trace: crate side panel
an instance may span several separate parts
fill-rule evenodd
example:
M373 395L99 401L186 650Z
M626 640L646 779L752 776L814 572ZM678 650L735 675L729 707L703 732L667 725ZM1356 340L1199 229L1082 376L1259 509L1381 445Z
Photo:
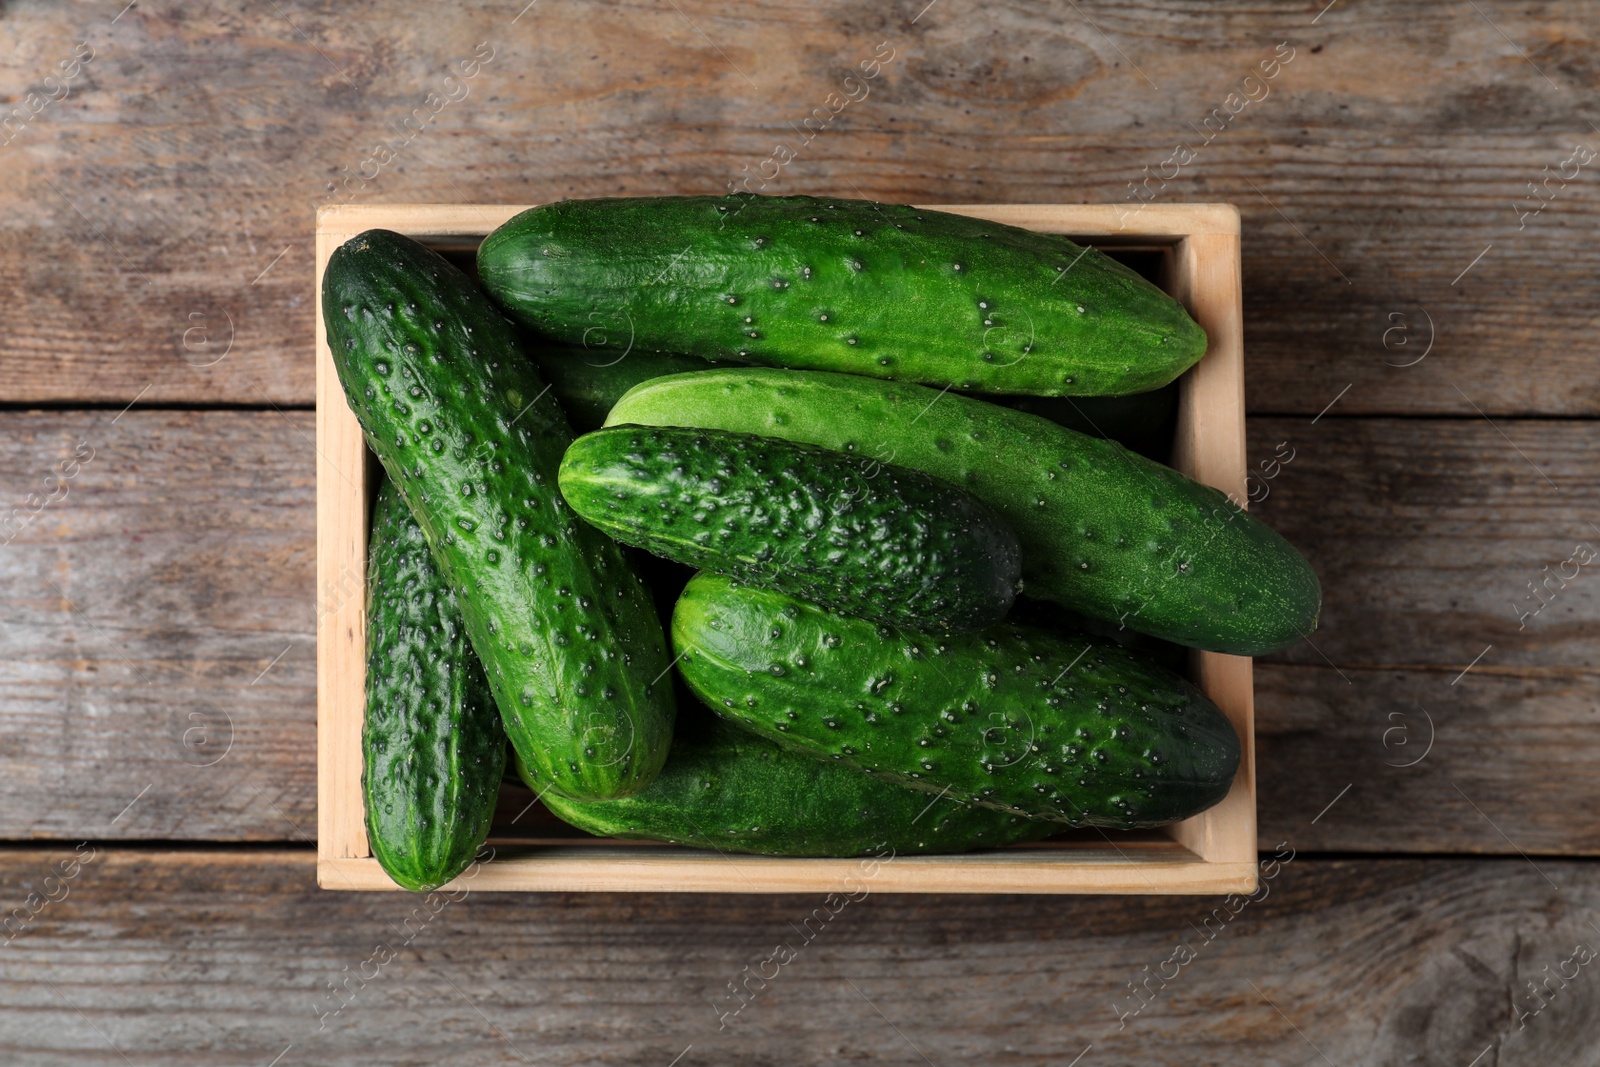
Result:
M1245 431L1240 242L1235 234L1195 234L1184 239L1176 248L1172 264L1174 293L1189 309L1211 339L1206 356L1181 381L1174 465L1182 472L1245 503ZM1218 806L1173 827L1173 837L1210 862L1246 862L1256 854L1252 660L1245 658L1198 651L1191 656L1192 676L1229 718L1241 738L1242 758L1232 791Z
M321 281L329 256L348 235L318 227L316 252L317 506L317 594L318 690L317 694L318 858L368 857L361 791L361 728L364 710L366 554L370 526L367 453L359 424L346 403L328 348L321 307Z

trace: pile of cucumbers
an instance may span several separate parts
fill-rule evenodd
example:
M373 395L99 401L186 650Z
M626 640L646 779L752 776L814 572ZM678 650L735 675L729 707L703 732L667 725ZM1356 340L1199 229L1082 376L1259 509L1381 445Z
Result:
M1171 383L1205 354L1207 337L1180 304L1119 262L1064 238L912 207L823 198L741 196L571 200L522 212L482 242L475 278L407 236L374 229L336 249L323 276L323 316L338 377L386 476L372 504L363 788L371 849L399 885L433 889L463 870L488 834L502 776L514 772L557 817L593 834L781 856L954 852L1042 838L1070 827L1139 828L1191 817L1224 798L1239 768L1240 742L1228 720L1197 687L1159 661L1174 645L1249 656L1285 648L1315 628L1321 592L1310 566L1288 543L1224 496L1102 435L1095 414L1150 438L1137 412L1171 410Z

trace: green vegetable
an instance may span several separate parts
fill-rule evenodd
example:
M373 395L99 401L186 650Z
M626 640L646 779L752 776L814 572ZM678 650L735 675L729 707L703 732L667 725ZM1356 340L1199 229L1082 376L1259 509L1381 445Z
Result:
M527 352L565 411L574 430L581 433L599 429L612 406L632 387L657 377L710 368L717 364L695 356L630 350L618 350L570 345L530 343Z
M1018 534L1027 593L1130 628L1192 647L1243 655L1261 655L1292 645L1315 629L1321 590L1309 563L1278 534L1214 490L1114 444L1075 433L1042 418L951 393L845 375L758 369L705 371L656 379L631 390L612 410L608 423L695 427L768 436L882 459L962 486L993 508Z
M1224 715L1193 684L1110 643L1083 636L1063 637L1006 623L977 634L938 638L905 633L829 613L773 591L739 586L722 576L702 574L688 584L673 616L672 636L682 676L697 697L739 725L801 753L834 758L892 780L954 799L1066 824L1129 828L1153 826L1192 816L1220 801L1229 790L1240 760L1239 740Z
M583 830L604 837L663 841L726 852L795 856L851 856L882 853L887 848L895 854L952 853L1041 839L1062 829L1061 825L939 798L874 777L844 764L797 754L736 727L713 720L693 726L681 723L665 768L646 789L628 798L580 804L545 795L544 804L558 817Z
M732 574L850 614L909 628L940 632L978 629L1003 619L1016 594L1019 568L1016 536L987 506L960 489L923 474L827 450L736 433L622 426L582 436L567 450L559 474L562 493L579 516L617 539L676 561Z
M564 415L516 344L512 328L464 274L421 245L395 233L375 229L354 238L332 254L323 279L324 319L337 374L368 441L416 517L460 603L469 638L482 661L511 741L545 787L575 799L604 799L638 790L657 773L669 747L674 707L662 630L647 593L615 543L575 518L557 491L556 471L571 434Z
M940 212L857 200L731 195L562 201L524 211L488 236L478 251L478 272L492 295L521 320L543 333L574 344L604 334L629 337L636 348L692 353L703 357L922 382L970 391L1040 395L1119 395L1155 389L1173 380L1205 354L1207 337L1178 302L1112 258L1057 236Z
M369 557L366 710L363 733L363 790L368 841L383 869L405 889L428 891L449 881L468 866L487 837L506 761L505 733L483 670L467 639L455 595L438 570L425 537L391 482L384 480L374 506Z
M1157 391L1120 397L1012 397L996 400L1016 409L1045 418L1069 429L1095 437L1112 440L1135 452L1161 462L1170 457L1177 410L1178 384L1174 383ZM682 372L708 368L685 365Z

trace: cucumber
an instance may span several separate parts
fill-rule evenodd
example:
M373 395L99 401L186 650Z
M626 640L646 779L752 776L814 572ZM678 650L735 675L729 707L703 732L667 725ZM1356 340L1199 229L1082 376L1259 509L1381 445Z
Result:
M1045 418L1069 429L1091 436L1115 441L1132 451L1161 462L1170 457L1177 413L1178 387L1176 383L1152 392L1121 397L1011 397L998 401L1009 407ZM684 365L683 372L709 368Z
M524 211L487 236L478 252L478 271L489 292L520 320L551 337L578 344L601 326L632 337L634 346L765 365L845 372L983 392L1040 395L1124 395L1167 385L1205 354L1207 336L1176 300L1108 256L1056 236L942 212L858 200L729 195L563 201Z
M659 770L670 742L674 706L662 629L647 593L617 544L575 518L559 494L555 474L571 433L564 415L518 346L511 326L465 275L428 249L399 234L374 229L352 239L331 255L323 278L323 313L334 367L368 442L417 519L460 603L469 638L485 669L512 744L544 786L575 799L604 799L640 789Z
M1293 645L1316 628L1321 588L1308 562L1283 538L1218 492L1112 443L1079 434L1039 417L952 393L844 375L759 369L705 371L656 379L631 390L612 410L609 423L684 426L764 435L889 460L961 486L991 506L1019 535L1026 592L1092 616L1187 646L1241 655L1260 655Z
M786 856L845 857L872 854L954 853L1041 839L1063 829L1056 824L937 797L868 775L842 763L803 756L717 719L687 727L680 719L679 733L662 773L643 791L624 799L578 804L546 795L544 805L563 821L600 837L660 841L728 852Z
M701 430L622 426L586 435L571 444L558 474L565 499L582 518L617 539L676 561L734 575L845 613L908 628L937 632L973 631L1001 620L1010 608L1020 582L1017 536L985 505L966 492L921 473L861 460L828 450L749 435Z
M1150 827L1190 817L1220 801L1230 789L1240 760L1240 743L1229 722L1197 687L1110 642L1004 624L978 634L928 638L829 613L770 590L739 586L724 576L702 574L688 583L673 615L672 636L681 674L692 692L723 716L794 751L839 760L880 776L954 799L1073 826Z
M487 838L506 762L506 736L485 675L467 639L456 596L434 562L427 540L392 483L384 480L373 508L367 584L367 670L362 783L368 841L377 860L394 881L409 890L430 891L465 870Z
M527 345L528 354L566 413L574 431L585 433L601 427L609 410L629 389L647 380L667 375L711 368L716 364L696 356L631 350L618 350L546 343Z

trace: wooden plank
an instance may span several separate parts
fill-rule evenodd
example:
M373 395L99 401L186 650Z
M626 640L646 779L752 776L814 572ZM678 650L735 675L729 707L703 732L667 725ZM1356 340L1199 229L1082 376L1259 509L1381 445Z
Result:
M1581 421L1513 421L1495 425L1482 417L1464 420L1253 419L1250 433L1255 510L1309 555L1324 583L1322 627L1308 642L1256 664L1262 840L1286 831L1286 813L1342 799L1302 836L1308 848L1337 850L1466 851L1594 854L1600 847L1600 831L1569 812L1596 810L1600 789L1589 773L1599 667L1600 589L1593 566L1564 565L1581 544L1600 551L1600 491L1592 477L1593 428ZM1292 462L1271 466L1283 443L1294 450Z
M1203 361L1181 378L1172 465L1191 478L1223 491L1236 500L1246 500L1245 470L1247 453L1238 214L1224 206L1213 210L1202 224L1207 231L1191 235L1171 252L1171 290L1206 331L1210 343ZM1241 759L1234 786L1227 797L1207 812L1173 827L1173 838L1206 859L1249 860L1253 854L1257 829L1252 664L1249 658L1195 650L1189 657L1190 675L1228 716L1241 738ZM1147 208L1140 217L1156 212Z
M1049 233L1124 238L1155 237L1169 239L1176 233L1238 237L1241 229L1238 212L1232 205L1211 203L1155 205L1131 215L1115 206L1082 203L1042 205L994 202L965 204L939 202L916 205ZM433 244L433 238L462 236L472 242L535 204L338 204L321 207L316 214L320 231L349 237L371 228L390 228Z
M1451 687L1454 670L1347 670L1342 677L1331 668L1257 664L1257 740L1261 841L1266 844L1292 832L1305 850L1360 852L1462 852L1595 855L1600 852L1600 827L1588 814L1600 809L1600 783L1594 774L1597 684L1593 673L1487 673ZM1326 806L1328 811L1312 825L1306 822Z
M314 586L312 416L307 412L145 412L0 413L0 521L11 519L0 544L0 597L7 606L0 636L0 837L67 837L285 839L314 830Z
M56 494L0 551L0 592L9 610L0 634L0 837L292 840L315 835L314 624L318 604L338 605L338 586L315 590L310 412L148 412L0 413L0 519ZM1310 553L1329 592L1318 644L1351 680L1348 684L1307 645L1258 664L1262 841L1277 840L1291 814L1355 786L1305 837L1315 848L1512 852L1500 830L1526 852L1600 851L1591 812L1600 807L1600 787L1578 764L1592 749L1593 637L1600 596L1588 568L1519 633L1508 599L1547 562L1565 559L1567 526L1593 514L1589 435L1581 424L1550 420L1502 426L1563 491L1554 493L1486 421L1328 419L1252 419L1250 455L1256 465L1286 439L1298 450L1254 508ZM1428 760L1407 774L1384 764L1414 758L1387 729L1410 723L1410 739L1421 745L1419 704L1433 715L1440 738ZM1386 814L1389 790L1407 799L1404 816ZM1491 640L1496 646L1458 681L1461 670ZM1448 782L1453 781L1494 821L1482 817Z
M521 202L565 196L720 192L751 175L777 173L764 191L862 195L913 202L1087 202L1118 205L1138 227L1135 187L1162 202L1235 201L1244 213L1244 286L1254 411L1314 414L1347 385L1342 411L1471 413L1457 387L1488 413L1600 414L1600 365L1591 359L1593 311L1573 293L1572 262L1588 262L1600 188L1589 173L1542 188L1555 197L1536 217L1519 217L1518 204L1586 138L1588 6L1576 0L1525 6L1485 0L1474 11L1413 0L1386 5L1290 6L1083 3L1080 13L1019 1L881 10L846 3L713 5L700 0L639 10L584 0L511 12L494 5L460 8L441 26L432 7L408 0L331 19L317 7L226 2L195 10L145 2L115 18L47 4L10 15L18 46L0 57L0 80L16 99L86 38L96 51L73 91L13 131L0 161L0 284L12 296L10 326L0 345L0 397L30 401L169 401L308 404L313 400L313 209L324 202ZM1241 105L1241 80L1277 52L1292 56ZM1182 142L1197 152L1165 185L1160 176ZM495 53L465 80L459 65L487 40ZM881 41L894 57L858 80ZM1429 340L1439 354L1404 369Z
M366 581L374 481L368 475L375 472L360 426L347 403L328 349L325 326L319 315L315 317L317 398L316 420L317 479L316 512L317 589L327 591L321 601L314 638L317 648L317 776L317 841L325 856L338 858L370 856L363 815L361 739L365 705ZM315 305L320 308L321 279L329 257L345 238L319 229L317 242Z
M326 893L315 889L310 852L79 853L75 876L60 881L69 849L0 853L0 884L28 921L13 924L0 991L0 1057L41 1067L230 1063L359 1064L880 1062L1008 1065L1121 1063L1397 1063L1594 1064L1600 1061L1593 966L1572 963L1575 947L1600 944L1591 919L1600 903L1600 876L1592 864L1550 860L1321 861L1293 852L1289 841L1256 900L901 897L874 892L870 875L851 899L805 896L522 894L470 891L456 899ZM24 894L56 875L55 899L29 917ZM1541 982L1543 1007L1526 984Z
M1331 419L1251 419L1252 493L1267 495L1252 508L1311 558L1324 587L1324 605L1318 633L1272 661L1376 670L1444 667L1450 693L1497 672L1570 680L1600 672L1600 559L1600 531L1600 483L1593 475L1595 427L1583 421L1519 421L1497 424L1480 416L1459 420Z
M1256 891L1255 859L1200 862L1191 850L1167 838L1126 843L1111 835L1071 846L1044 845L954 856L906 857L873 881L878 892L900 894L1111 894L1204 896ZM862 869L860 860L731 856L648 846L562 843L503 849L499 859L471 882L484 890L599 892L702 893L734 889L742 893L847 892ZM317 869L323 889L357 891L399 891L374 858L324 858ZM453 891L469 885L464 875L444 888Z

